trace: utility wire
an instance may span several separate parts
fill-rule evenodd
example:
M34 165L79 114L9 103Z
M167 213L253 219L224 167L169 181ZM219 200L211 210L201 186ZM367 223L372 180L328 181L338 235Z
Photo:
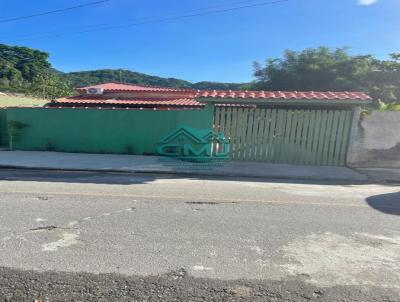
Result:
M153 16L144 17L142 18L136 19L136 21L141 21L150 19L161 18L169 16L174 16L174 15L190 13L205 10L214 8L221 7L236 5L242 4L259 1L260 0L244 0L240 1L232 2L217 4L209 6L193 9L176 12L171 12L171 13ZM115 24L123 24L127 23L126 20L125 22L117 23Z
M1 18L0 23L5 23L12 22L20 20L33 18L36 17L48 15L68 11L85 7L92 6L111 1L112 0L99 0L101 1L97 1L78 5L70 7L55 10L38 13L30 15L15 17L7 19L2 19Z
M135 22L150 20L160 18L164 18L169 16L173 16L183 14L206 10L214 8L221 7L236 5L259 1L260 0L241 0L243 1L238 1L218 4L199 8L181 11L173 12L165 14L150 16L135 19ZM103 26L128 25L132 24L132 20L130 21L118 22L110 24L101 24L89 26L85 26L84 30L95 29ZM27 36L18 37L12 36L1 37L0 40L6 40L10 38L17 40L23 39L27 37ZM52 31L43 34L40 36L56 34L60 31ZM66 31L69 30L74 31L79 30L79 28L73 28L65 29Z
M149 18L145 18L146 21L137 22L131 23L127 23L123 25L119 25L105 26L97 28L78 31L61 33L48 35L29 37L21 39L12 40L8 42L17 42L30 40L45 39L49 38L80 34L94 32L123 28L138 26L146 24L172 21L202 16L229 12L243 9L277 4L291 1L289 0L276 0L274 1L270 1L253 4L223 9L216 10L212 10L204 12L175 16L177 17L169 17L147 20Z

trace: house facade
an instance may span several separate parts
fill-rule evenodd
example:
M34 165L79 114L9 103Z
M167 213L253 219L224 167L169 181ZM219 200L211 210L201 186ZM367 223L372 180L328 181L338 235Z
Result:
M20 122L29 125L19 136L19 141L14 142L14 148L21 150L44 150L51 149L57 151L99 153L125 153L143 155L164 155L179 152L187 153L222 154L228 150L230 160L312 165L346 165L348 148L351 138L351 130L360 119L360 108L371 103L370 96L360 92L296 92L190 90L186 89L154 87L113 83L107 83L78 89L79 95L55 100L43 108L11 108L7 110L7 120ZM212 137L214 141L208 147L213 150L204 150L198 146L179 146L175 148L160 148L160 142L169 135L189 128L198 133L214 133ZM218 135L229 141L229 148L224 148L227 144L217 142ZM184 141L188 136L177 136L172 143L176 145L176 141ZM201 145L206 143L200 135L197 139Z

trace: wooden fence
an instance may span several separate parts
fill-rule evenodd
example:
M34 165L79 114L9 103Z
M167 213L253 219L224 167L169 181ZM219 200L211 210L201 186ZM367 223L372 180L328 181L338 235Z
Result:
M314 109L262 108L252 108L217 106L215 110L214 123L215 130L224 133L231 142L231 159L241 161L259 161L275 163L280 163L314 165L345 165L352 118L352 109Z

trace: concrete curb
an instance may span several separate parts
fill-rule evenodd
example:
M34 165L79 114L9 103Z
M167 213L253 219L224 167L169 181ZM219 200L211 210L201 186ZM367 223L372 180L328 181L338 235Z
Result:
M165 175L188 176L197 177L195 176L217 177L251 179L280 180L287 180L312 181L336 183L346 183L367 184L380 183L375 179L372 178L366 174L367 179L363 180L359 180L344 178L336 178L338 179L303 176L295 176L291 177L282 175L280 176L243 175L235 174L212 172L213 173L190 171L172 171L150 170L115 169L99 169L77 168L63 168L41 167L20 166L8 165L0 165L0 169L25 170L48 171L82 172L99 172L112 173L135 174L148 174Z
M363 175L367 176L371 181L379 183L394 184L400 184L400 172L396 172L396 175L393 175L392 170L396 170L399 171L400 169L377 168L376 168L351 168L354 170ZM383 170L389 170L389 173L387 172L383 175L379 172ZM374 172L378 170L378 173Z

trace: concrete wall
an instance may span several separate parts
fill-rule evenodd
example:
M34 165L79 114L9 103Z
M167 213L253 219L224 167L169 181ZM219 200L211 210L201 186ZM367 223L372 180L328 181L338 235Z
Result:
M183 110L152 110L104 109L42 108L7 108L7 121L19 121L27 126L18 132L18 136L13 143L13 150L38 150L93 153L127 153L140 155L145 154L156 154L158 142L177 128L184 125L200 129L212 129L213 121L213 108L210 104L205 109Z
M354 167L386 167L391 168L396 167L400 167L400 112L390 111L382 112L373 110L372 114L366 116L354 122L350 142L350 146L348 154L348 165Z

